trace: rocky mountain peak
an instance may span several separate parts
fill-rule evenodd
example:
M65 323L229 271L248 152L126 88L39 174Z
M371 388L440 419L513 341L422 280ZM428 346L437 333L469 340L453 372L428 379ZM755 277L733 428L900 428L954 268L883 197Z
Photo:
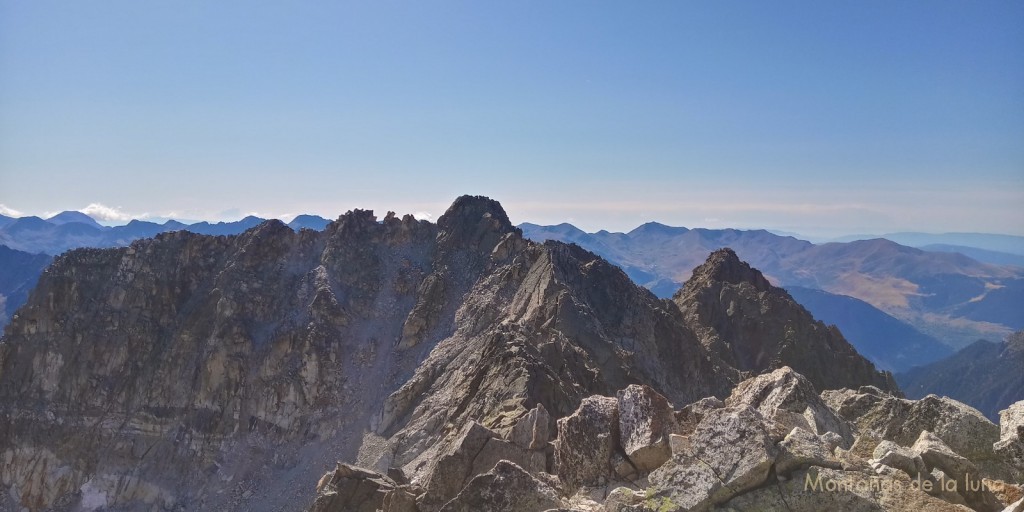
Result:
M49 222L56 225L61 225L71 223L80 223L89 225L98 228L103 228L96 220L84 213L76 211L64 211L45 219Z
M338 232L357 231L371 229L376 223L377 219L372 210L353 209L342 215L330 225Z
M509 220L505 211L499 202L484 196L463 195L457 198L453 203L438 220L438 226L444 230L452 231L464 228L470 228L484 224L491 225L503 232L509 232L515 229Z
M773 288L761 272L740 259L731 248L722 248L711 253L706 262L694 269L691 278L682 289L693 288L713 282L717 282L733 284L748 283L759 291L767 291Z
M498 201L482 196L463 195L457 198L444 214L439 218L437 224L440 231L438 239L439 248L444 252L450 251L467 250L488 254L497 244L502 237L509 233L521 233L519 229L512 225L505 211Z
M722 356L729 364L742 371L765 372L787 364L808 378L819 390L851 386L856 382L871 382L883 389L894 390L898 389L890 375L877 372L873 364L856 352L837 329L816 320L783 289L772 286L761 273L739 258L733 250L726 248L712 252L706 262L696 268L691 278L672 300L683 313L689 326L696 332L707 349Z

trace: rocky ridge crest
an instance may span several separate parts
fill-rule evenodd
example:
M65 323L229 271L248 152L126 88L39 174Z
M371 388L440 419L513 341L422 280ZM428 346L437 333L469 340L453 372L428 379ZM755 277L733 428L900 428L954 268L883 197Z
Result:
M819 389L831 389L869 384L885 389L898 389L890 374L880 373L847 342L837 328L817 321L783 289L773 286L760 272L738 258L730 248L714 251L705 263L694 269L692 277L672 299L682 312L688 325L708 350L719 355L728 363L741 371L759 373L788 365L809 379Z
M574 245L525 241L495 200L464 196L434 224L389 213L380 221L369 211L350 211L319 233L268 221L237 236L206 236L174 231L118 249L72 251L56 259L11 323L0 345L0 474L6 506L40 509L296 510L312 504L316 510L359 510L370 506L395 510L476 510L473 499L506 500L494 488L537 490L524 502L546 506L598 484L662 474L671 482L672 439L714 417L737 424L719 405L746 376L807 361L769 338L778 328L743 330L745 314L728 313L735 295L754 311L757 300L783 300L757 287L757 273L709 274L719 294L665 301L634 285L620 269ZM824 389L872 384L889 391L896 388L861 357L838 350L841 357L820 358L821 375L809 371L808 386ZM844 348L822 328L805 326L798 315L788 320L800 349ZM725 343L757 343L768 363L748 367L710 341L709 332ZM806 425L816 435L836 420L821 408ZM776 453L779 432L765 427L764 454ZM308 490L327 467L338 468L321 482L316 500ZM579 450L571 449L574 432L593 432ZM653 406L662 412L654 416L638 413ZM586 460L613 471L591 470ZM757 481L762 468L741 480ZM334 463L349 460L366 469ZM690 404L676 412L667 404Z
M1002 432L976 410L949 399L936 397L911 402L870 387L818 393L806 378L786 367L743 381L725 401L709 397L678 409L648 386L631 384L613 397L595 395L584 399L574 413L557 420L557 430L546 451L533 448L515 433L504 437L472 422L437 463L445 467L424 486L395 480L343 464L323 477L312 512L375 511L610 512L744 511L814 512L822 510L951 511L1018 511L1024 504L1024 465L1020 459L1023 401L1003 412ZM520 420L530 425L546 412L538 407Z

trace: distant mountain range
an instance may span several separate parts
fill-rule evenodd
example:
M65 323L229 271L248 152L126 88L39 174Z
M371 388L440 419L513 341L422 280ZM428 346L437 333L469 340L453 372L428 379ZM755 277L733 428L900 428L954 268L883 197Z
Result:
M59 254L69 249L80 247L109 247L126 246L135 240L152 237L163 232L183 230L199 234L216 235L227 235L238 234L267 220L253 216L248 216L238 221L213 223L205 222L186 224L171 220L161 224L133 219L127 225L113 227L103 226L87 215L80 212L66 211L44 220L38 217L15 218L0 216L0 244L10 248L31 253ZM304 228L322 230L330 221L314 215L300 215L287 225L296 230Z
M1024 256L1024 236L977 233L950 233L938 234L911 232L900 232L878 235L850 235L831 240L838 242L846 242L879 238L884 238L907 246L921 248L936 245L956 246L995 252Z
M288 223L288 226L297 231L301 229L311 229L317 231L322 231L331 222L324 218L314 215L309 215L303 214L295 217L292 221Z
M101 230L106 228L99 224L96 220L84 213L76 211L64 211L45 220L51 224L62 225L72 223L80 223L92 226Z
M634 281L647 287L660 297L668 297L685 282L693 268L715 249L730 246L744 260L761 269L772 282L787 288L798 287L815 289L859 299L955 349L965 346L980 338L1000 339L1024 326L1024 310L1021 306L1024 293L1024 268L983 263L959 253L925 251L882 239L815 244L789 236L781 236L764 230L692 229L647 223L627 233L596 232L587 233L569 224L545 226L526 223L519 226L526 237L536 240L551 239L575 243L602 256L623 268ZM851 322L839 322L841 330L855 332ZM808 307L814 313L818 306L811 303Z
M1015 254L959 245L941 244L931 244L918 247L923 250L937 252L951 252L963 254L981 262L990 263L998 265L1011 265L1024 267L1024 255Z
M991 419L998 420L998 412L1019 400L1024 400L1024 332L1017 332L1001 343L979 340L946 359L896 375L897 382L909 398L921 398L929 394L947 396L974 406Z

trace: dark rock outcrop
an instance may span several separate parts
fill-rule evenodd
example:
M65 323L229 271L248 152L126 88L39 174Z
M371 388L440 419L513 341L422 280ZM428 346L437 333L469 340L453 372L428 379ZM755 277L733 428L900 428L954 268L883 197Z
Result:
M346 464L339 463L337 468L323 477L317 488L317 498L309 512L331 512L343 510L353 512L375 512L383 507L384 499L387 493L398 488L398 484L386 476Z
M506 460L501 460L489 471L475 477L461 490L457 496L442 507L439 512L463 512L490 511L494 512L545 511L559 508L561 501L558 491L515 464Z
M33 254L16 250L0 245L0 333L19 306L25 303L31 290L35 285L39 277L52 260L50 256L43 254Z
M856 352L837 329L818 322L783 289L772 286L760 272L741 261L731 249L723 249L713 252L707 262L695 269L690 279L673 299L685 316L687 322L707 348L738 369L756 373L789 366L806 377L819 389L833 389L863 385L869 383L883 389L893 390L897 388L890 375L877 372L872 364Z

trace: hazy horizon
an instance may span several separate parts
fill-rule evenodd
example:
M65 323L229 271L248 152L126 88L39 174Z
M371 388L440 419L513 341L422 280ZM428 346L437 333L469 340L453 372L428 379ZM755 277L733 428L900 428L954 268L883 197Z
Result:
M695 2L645 5L581 2L488 5L460 2L413 4L374 2L255 5L243 2L189 2L161 5L0 0L0 213L41 214L83 209L110 222L149 217L216 221L313 213L332 219L353 207L437 217L461 193L483 194L500 200L515 222L571 223L585 230L625 231L649 221L685 227L768 229L818 237L899 232L1024 234L1024 3L1008 1L821 4L810 2Z
M764 230L783 236L792 236L817 243L855 237L869 237L904 234L949 235L1021 236L1008 233L951 231L935 232L902 230L881 232L836 232L830 229L810 230L805 232L791 231L774 227L753 225L747 226L711 226L699 224L688 225L649 220L632 225L621 225L617 227L595 226L577 223L570 219L566 219L547 222L538 222L527 219L518 219L516 212L505 210L515 226L526 223L543 226L553 226L567 223L590 234L602 231L627 233L645 224L653 222L671 227L681 227L691 229L719 229ZM256 211L245 212L235 209L220 212L216 218L190 218L178 216L165 216L146 214L135 216L128 216L122 211L100 204L92 204L80 209L60 210L50 210L35 214L11 210L0 203L0 215L16 218L32 216L47 219L69 211L84 213L101 225L108 227L124 226L133 219L163 224L172 220L188 224L203 222L215 223L240 221L249 216L253 216L268 220L276 219L286 223L290 222L300 215L315 215L331 221L346 213L328 214L321 214L313 212L289 213L281 215L265 214ZM382 218L387 211L394 211L399 215L411 214L418 219L435 222L440 215L425 211L405 212L389 209L378 209L355 206L346 210L358 209L371 210L378 218Z

